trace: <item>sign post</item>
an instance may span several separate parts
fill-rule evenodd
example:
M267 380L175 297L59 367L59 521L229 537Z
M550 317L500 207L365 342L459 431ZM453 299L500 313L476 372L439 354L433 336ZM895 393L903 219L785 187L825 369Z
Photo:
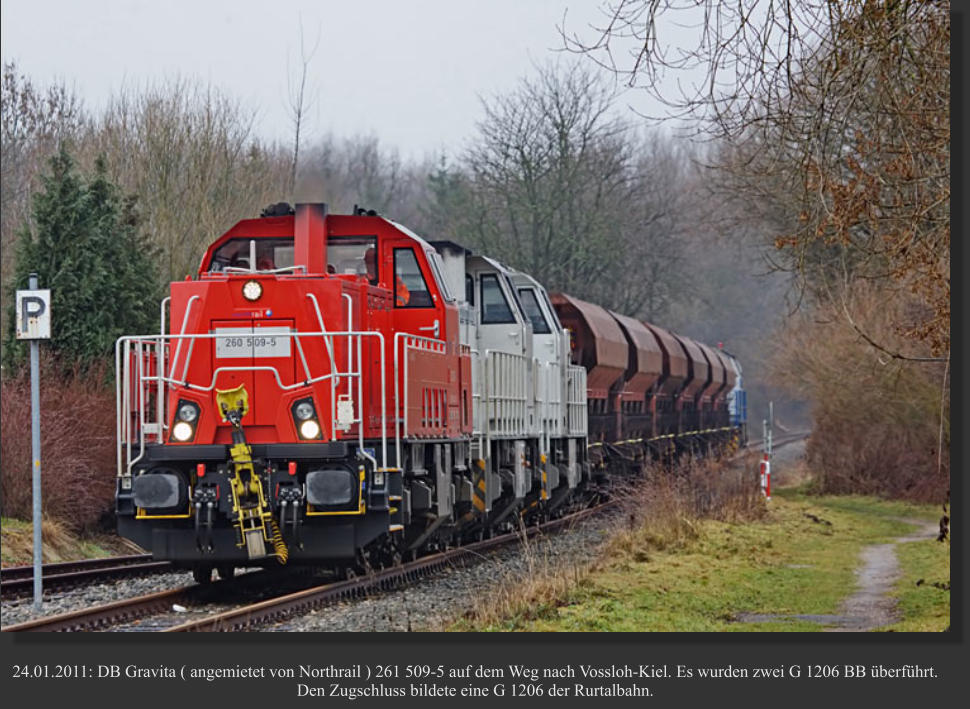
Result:
M769 502L771 500L770 489L770 460L772 452L773 422L773 402L769 402L769 417L763 420L763 459L760 464L760 480L762 492Z
M50 290L38 290L38 280L36 272L29 275L29 290L16 292L16 339L30 340L31 388L32 491L33 515L34 608L40 611L42 604L42 525L39 381L39 339L50 339L51 312L50 303Z

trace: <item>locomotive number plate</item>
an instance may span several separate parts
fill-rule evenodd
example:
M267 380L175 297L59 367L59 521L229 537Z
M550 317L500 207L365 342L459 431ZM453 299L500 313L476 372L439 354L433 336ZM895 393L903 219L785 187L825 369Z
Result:
M290 331L288 327L265 327L256 329L250 328L215 328L216 358L289 357L291 353L290 339L289 335Z

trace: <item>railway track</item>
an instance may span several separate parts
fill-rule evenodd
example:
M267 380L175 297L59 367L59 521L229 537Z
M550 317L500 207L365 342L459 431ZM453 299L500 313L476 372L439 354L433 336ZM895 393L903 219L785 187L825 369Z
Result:
M803 440L809 437L811 431L801 431L782 434L774 436L772 440L772 448L778 448L796 442ZM756 439L749 439L745 449L749 451L760 449L764 442L762 438Z
M173 569L171 562L153 561L151 554L143 554L46 564L42 566L43 584L45 589L61 588L82 583L93 583L105 580L136 575L144 575L167 572ZM0 569L0 594L7 597L31 592L33 585L33 566L18 566Z
M354 578L303 588L186 622L184 618L188 608L212 602L226 592L244 585L256 588L266 584L268 571L243 575L231 582L219 582L204 586L192 585L120 601L84 610L35 620L5 627L4 632L65 631L101 630L124 624L137 624L152 616L170 615L129 629L172 632L238 631L283 619L288 616L344 600L361 597L373 592L395 588L433 574L444 568L478 558L485 552L523 539L521 533L511 533L423 557L407 564L379 570ZM603 511L617 503L608 502L525 530L527 537L561 528ZM116 561L122 565L106 569L107 573L140 573L140 567L171 567L167 562L150 562L150 555L78 563L83 566ZM807 438L808 432L794 432L774 437L773 446L777 448ZM59 564L51 578L76 574L98 574L98 569L77 570L69 567L77 564ZM30 586L32 567L4 570L4 584L8 571L23 576L19 580ZM759 439L748 442L748 450L754 450L762 443ZM178 612L171 609L182 606Z
M187 622L174 623L165 620L148 624L144 629L167 632L239 631L274 621L321 606L410 583L449 566L480 558L484 552L522 540L522 533L510 533L420 558L415 561L348 579L301 589ZM138 597L83 610L34 620L2 628L4 632L74 631L99 630L172 612L173 607L180 606L182 614L194 605L212 601L244 584L256 587L267 582L267 572L257 572L241 576L231 582L221 581L206 586L192 585ZM608 502L524 530L527 538L573 524L613 507L616 502Z

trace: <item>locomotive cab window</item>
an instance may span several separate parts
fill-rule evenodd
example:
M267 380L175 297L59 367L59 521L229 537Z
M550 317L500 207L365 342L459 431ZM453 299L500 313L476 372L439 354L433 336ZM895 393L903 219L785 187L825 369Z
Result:
M371 285L376 285L379 280L379 274L377 252L377 238L373 236L362 236L358 237L330 237L327 242L327 273L338 275L350 274L365 277Z
M426 254L434 278L438 286L439 291L447 302L455 302L455 297L451 292L446 279L443 274L443 266L440 255L437 252L429 250Z
M394 249L394 282L395 306L411 308L424 307L433 307L432 297L413 250L409 248Z
M553 326L557 331L561 331L562 327L561 323L560 323L555 309L550 301L547 292L541 288L540 293L542 300L546 307L546 311L549 315Z
M515 323L516 321L507 299L495 274L483 274L481 278L481 323L486 324L496 324Z
M294 243L292 238L252 238L241 237L231 239L216 249L208 266L205 270L211 273L225 272L227 268L251 270L251 242L255 242L255 270L268 271L291 268L294 264Z
M551 334L551 329L544 316L536 296L535 291L531 288L523 288L519 290L519 299L526 316L532 324L534 334Z

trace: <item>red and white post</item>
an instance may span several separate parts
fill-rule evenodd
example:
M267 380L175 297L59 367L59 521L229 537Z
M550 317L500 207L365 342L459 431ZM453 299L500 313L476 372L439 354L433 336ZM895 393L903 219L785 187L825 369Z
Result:
M769 402L769 415L768 419L763 420L763 429L764 433L763 444L763 459L760 464L760 485L762 493L769 502L771 498L770 491L770 458L772 450L773 414L773 402Z
M760 464L760 484L762 493L770 502L770 462L768 453L765 453L763 459Z

